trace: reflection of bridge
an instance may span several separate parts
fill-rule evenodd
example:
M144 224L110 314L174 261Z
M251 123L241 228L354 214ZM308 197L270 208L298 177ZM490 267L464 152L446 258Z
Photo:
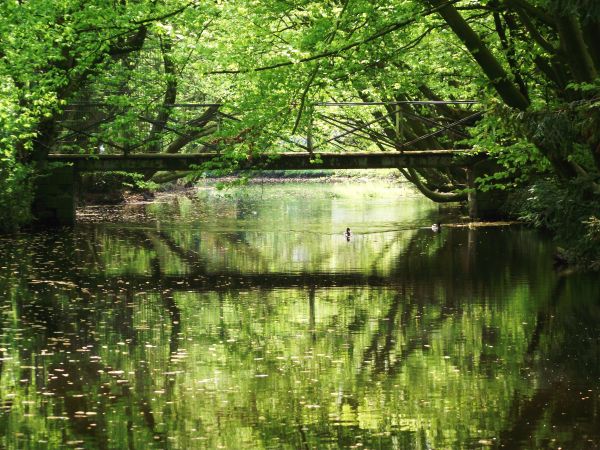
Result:
M119 229L114 236L128 247L140 252L150 261L149 265L120 273L90 272L84 268L90 263L95 266L101 265L103 248L115 250L114 241L95 241L94 232L86 227L80 236L87 242L96 242L89 253L91 260L65 261L60 265L70 268L64 272L53 269L48 272L38 273L35 278L51 285L90 288L101 286L104 291L117 292L126 289L136 291L164 291L225 292L251 290L360 289L371 288L398 291L409 288L414 292L415 288L424 289L432 296L436 287L454 285L447 292L469 291L476 284L472 278L474 273L470 270L474 258L476 229L452 228L452 241L455 247L445 247L444 258L439 256L431 261L422 256L421 249L431 241L432 235L430 230L419 230L415 233L409 232L411 237L402 248L401 253L387 254L393 248L386 245L371 254L373 259L369 270L351 270L324 268L313 270L305 268L286 271L271 271L257 269L255 262L262 259L261 253L252 251L251 268L221 265L200 248L192 249L188 239L178 240L168 231L140 230L127 228ZM243 253L249 244L240 243L239 236L225 236L224 240L211 244L218 247L227 246L232 253ZM389 257L396 261L390 273L379 272L373 262ZM495 273L494 264L488 264L477 272L478 280L485 279L481 272ZM177 271L170 270L163 262L177 260ZM388 242L402 241L399 234ZM82 247L83 242L76 241L72 244L76 247ZM430 261L425 267L421 261Z
M48 284L66 285L72 283L84 287L101 285L108 291L121 289L125 287L139 291L149 290L196 291L202 292L211 291L225 292L235 290L254 289L263 289L267 290L278 289L335 288L356 288L379 287L389 288L403 284L387 276L371 275L356 273L319 273L309 272L296 274L292 273L272 273L262 274L227 272L199 276L177 275L126 275L122 277L98 276L82 274L76 276L71 280L47 280Z
M380 288L394 291L424 289L431 296L437 287L453 285L452 289L447 289L446 295L466 292L472 297L472 290L479 284L472 278L476 272L479 280L485 278L482 273L495 273L494 265L487 264L486 269L475 272L470 270L476 247L466 243L473 239L474 229L453 229L453 242L458 245L458 251L447 247L444 258L439 257L432 261L430 266L421 266L417 262L425 260L419 251L420 245L428 241L432 234L424 229L420 239L415 235L403 250L395 268L388 274L378 273L374 270L368 271L303 270L284 272L256 272L237 268L217 267L209 269L206 257L179 244L166 233L125 232L129 238L125 241L138 249L157 253L147 269L136 273L126 272L117 274L103 273L90 273L77 267L87 266L81 260L69 269L66 277L55 271L35 275L49 285L86 288L100 286L104 292L117 292L124 289L136 291L177 292L227 292L245 290L268 290L355 289ZM187 267L184 271L167 274L160 261L174 256ZM158 248L163 245L169 250L163 254ZM118 236L125 238L121 229Z

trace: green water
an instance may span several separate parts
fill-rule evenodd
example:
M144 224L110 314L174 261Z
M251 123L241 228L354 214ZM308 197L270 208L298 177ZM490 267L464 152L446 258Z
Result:
M551 267L552 242L533 231L517 227L471 229L463 226L444 226L439 235L428 228L439 217L444 224L457 223L460 211L445 209L388 185L266 185L221 193L206 188L195 195L167 197L148 205L83 209L76 229L0 238L0 449L96 448L101 449L281 449L363 448L376 449L544 448L584 449L600 447L600 284L596 275L558 275ZM342 233L347 226L354 232L348 242Z

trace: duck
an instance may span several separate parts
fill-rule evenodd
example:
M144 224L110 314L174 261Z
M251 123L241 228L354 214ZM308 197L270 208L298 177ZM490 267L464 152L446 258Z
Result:
M350 228L348 228L350 227L346 228L346 230L344 234L346 238L347 239L349 240L352 234Z
M435 233L437 233L441 231L441 226L440 222L437 222L431 226L431 230Z

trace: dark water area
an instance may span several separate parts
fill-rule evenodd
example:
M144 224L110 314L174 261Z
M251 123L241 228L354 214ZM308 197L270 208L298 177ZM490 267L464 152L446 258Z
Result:
M480 449L484 448L589 449L600 448L600 285L597 274L559 274L552 269L553 242L524 227L468 227L460 224L459 210L445 209L393 187L381 185L257 185L221 193L207 188L196 194L164 197L151 204L82 210L76 228L0 238L0 449L83 449L312 449L341 448L376 449ZM439 234L429 228L439 218L443 225ZM343 233L347 226L354 232L348 241Z

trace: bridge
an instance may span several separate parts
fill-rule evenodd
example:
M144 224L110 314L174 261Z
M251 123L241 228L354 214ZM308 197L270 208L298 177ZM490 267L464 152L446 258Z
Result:
M51 170L50 174L38 180L37 193L33 208L37 220L45 224L64 225L75 224L76 196L79 173L86 172L119 171L134 172L157 171L183 171L201 167L205 164L219 161L219 155L212 153L192 154L75 155L71 154L49 154L47 160L51 167L58 162L58 167ZM430 150L395 152L310 153L304 152L293 152L265 154L236 161L234 166L240 170L313 170L336 169L379 169L402 168L439 168L462 167L466 169L485 159L485 154L474 154L465 148L460 150Z
M468 149L461 150L434 150L394 152L309 153L305 152L290 152L265 154L235 162L240 170L293 170L358 169L467 167L482 159L481 153L475 159ZM72 167L78 172L115 171L141 172L148 171L185 171L216 160L219 156L214 153L197 153L195 154L147 154L119 155L88 155L52 154L48 156L48 162L63 163Z
M443 172L451 177L458 175L463 186L474 187L474 166L486 159L486 155L466 149L448 149L468 136L465 129L481 117L482 111L472 110L478 102L472 100L444 101L433 100L421 101L398 100L391 102L320 103L312 106L323 111L313 114L319 122L310 121L303 137L294 130L289 137L272 136L274 145L279 148L230 157L226 149L233 144L246 141L247 128L234 137L202 141L201 136L215 132L222 121L236 119L221 111L221 104L169 105L201 111L198 116L182 124L166 119L158 124L153 120L151 133L145 137L141 125L137 134L130 130L126 145L114 141L102 131L115 116L103 104L75 104L65 110L64 118L59 124L60 133L42 165L50 169L38 180L33 212L39 223L69 225L75 222L75 200L80 173L116 171L150 174L163 171L182 171L223 168L245 171L266 170L379 169L400 169L408 180L410 175ZM359 119L346 111L358 107L369 112L371 119ZM476 216L475 194L469 194L470 215ZM77 149L85 154L68 154L54 153L64 148ZM167 138L156 140L160 130ZM150 119L140 117L141 124Z
M212 153L199 153L195 154L144 154L122 155L82 155L52 154L48 156L47 163L60 163L58 168L52 169L49 175L41 178L38 182L36 198L32 207L38 221L46 224L71 225L75 223L76 195L79 174L83 172L114 171L140 172L149 171L182 171L200 167L204 164L218 161L219 155ZM475 155L467 149L460 150L432 150L393 152L311 153L303 152L290 152L275 154L266 154L255 157L250 157L234 163L239 170L308 170L343 169L429 168L470 167L486 157L480 153Z

